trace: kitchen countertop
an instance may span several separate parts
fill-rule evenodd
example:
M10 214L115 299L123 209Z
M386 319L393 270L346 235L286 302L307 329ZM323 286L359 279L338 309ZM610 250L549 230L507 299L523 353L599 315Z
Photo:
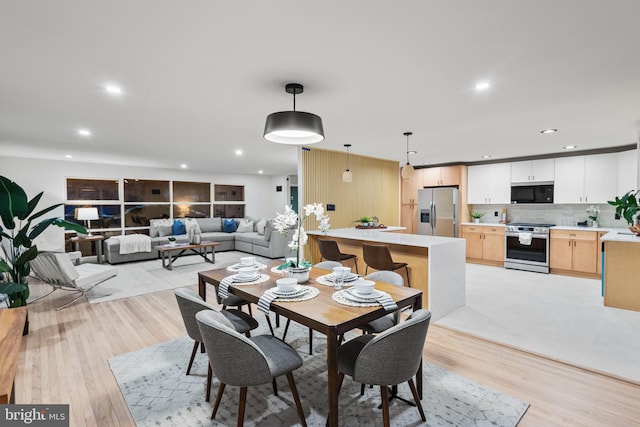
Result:
M622 233L629 233L628 229L624 228L610 227L601 227L579 226L569 226L558 225L551 227L551 229L560 230L592 231L597 232ZM511 224L493 223L482 223L464 222L460 225L471 225L492 226L496 226L503 227Z
M628 242L636 243L640 243L640 236L633 234L627 229L615 229L615 231L612 231L602 237L602 241Z
M326 235L321 231L308 231L307 234L339 238L361 240L383 243L428 248L435 246L446 244L464 239L456 238L435 236L395 233L388 232L406 229L403 227L389 227L383 230L367 229L346 228L338 229L329 229Z

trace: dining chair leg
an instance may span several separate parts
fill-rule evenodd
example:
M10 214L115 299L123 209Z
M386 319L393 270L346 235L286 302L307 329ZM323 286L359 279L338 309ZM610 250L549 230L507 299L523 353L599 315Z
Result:
M365 277L368 273L368 264L365 269Z
M307 426L305 417L304 413L299 396L296 385L295 380L292 373L290 372L286 374L289 384L298 412L301 422L302 426L305 427Z
M251 304L247 304L249 313L252 317L253 316L252 311L252 309Z
M411 288L410 278L409 273L408 266L405 266L406 273L407 279L407 287Z
M270 320L269 314L265 314L265 317L270 331L271 335L275 337L274 331Z
M210 401L210 397L212 378L212 369L210 364L208 364L207 382L206 387L207 387L206 394L206 402L208 402Z
M277 386L276 377L272 378L272 386L274 394L274 396L278 396Z
M313 355L313 329L311 328L309 328L309 355Z
M291 319L287 319L286 326L285 324L285 328L282 338L283 343L285 341L289 326L290 326Z
M220 384L216 398L214 405L214 407L212 412L211 419L214 419L218 409L226 385L224 383L220 383Z
M356 274L359 274L358 269L357 257L353 258L355 266L356 272Z
M361 385L360 395L363 396L364 394L365 389L365 385L363 382Z
M421 416L422 421L426 421L426 418L422 407L421 402L416 389L413 379L409 379L408 382L415 401L417 407Z
M205 353L205 351L204 342L201 342L200 345L200 351L201 353Z
M340 372L338 378L338 385L337 394L339 394L344 378L345 374Z
M386 385L382 385L380 386L382 402L383 422L383 426L386 427L390 427L390 423L389 406L387 391L388 390Z
M195 341L191 356L186 373L186 375L189 375L193 364L196 353L198 348L199 342Z
M247 387L245 386L246 387L241 387L240 391L240 395L238 413L237 427L242 427L243 425L244 418L247 393Z

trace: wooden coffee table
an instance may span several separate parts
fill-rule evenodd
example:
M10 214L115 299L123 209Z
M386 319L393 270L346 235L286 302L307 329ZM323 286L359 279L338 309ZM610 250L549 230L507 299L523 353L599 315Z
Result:
M174 245L169 245L171 244L157 246L157 249L161 256L162 262L162 266L168 270L172 270L173 262L187 251L192 252L203 257L206 262L215 263L215 247L221 244L217 242L207 241L203 241L199 244L177 243ZM208 253L212 256L208 257Z

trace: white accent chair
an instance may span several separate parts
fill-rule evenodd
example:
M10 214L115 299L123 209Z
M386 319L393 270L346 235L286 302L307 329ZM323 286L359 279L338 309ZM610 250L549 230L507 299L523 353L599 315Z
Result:
M71 258L67 253L59 252L39 252L36 258L30 262L31 270L34 275L41 280L51 285L53 288L50 292L30 302L33 302L46 296L59 289L69 291L80 292L80 295L71 301L57 308L59 310L71 304L81 298L89 291L99 284L117 275L117 269L111 266L95 264L82 264L77 266L72 263L73 252Z

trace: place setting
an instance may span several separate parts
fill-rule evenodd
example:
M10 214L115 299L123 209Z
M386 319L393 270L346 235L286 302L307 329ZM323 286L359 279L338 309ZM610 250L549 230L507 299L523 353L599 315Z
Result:
M355 281L361 277L360 275L351 272L351 268L347 267L334 267L331 273L320 276L315 279L317 283L327 286L331 286L334 287L339 284L342 283L343 286L351 286Z
M241 257L240 262L226 267L227 271L235 272L239 272L243 268L252 268L261 270L267 267L267 265L257 261L256 257L251 256L247 257Z
M234 285L238 286L243 285L253 285L263 283L270 279L269 275L261 273L259 268L255 267L242 267L237 270L236 274L227 277L221 280L218 289L218 293L219 297L224 299L229 297L229 286ZM250 259L254 257L246 257Z
M270 305L273 301L286 302L292 302L303 301L314 298L319 294L319 290L311 286L302 285L298 284L297 279L293 278L282 278L276 280L276 287L268 289L258 301L258 309L268 314L270 310Z
M357 279L350 288L338 290L332 295L332 299L341 304L352 306L369 307L380 305L387 311L394 311L399 308L388 293L375 289L375 282L369 280Z

